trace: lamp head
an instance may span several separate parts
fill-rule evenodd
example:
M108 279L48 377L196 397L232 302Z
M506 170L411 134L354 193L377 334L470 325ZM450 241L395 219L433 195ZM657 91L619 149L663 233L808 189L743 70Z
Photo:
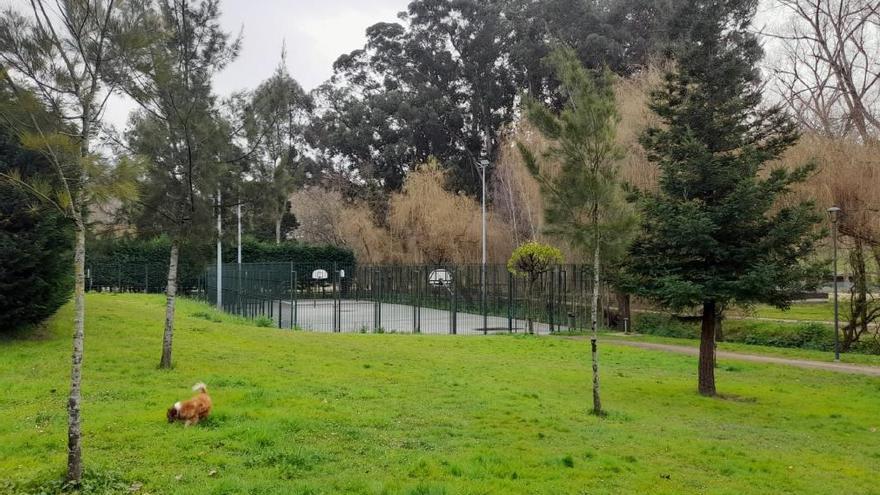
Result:
M836 206L833 206L829 208L828 207L827 212L828 212L832 222L837 222L840 210L842 209Z

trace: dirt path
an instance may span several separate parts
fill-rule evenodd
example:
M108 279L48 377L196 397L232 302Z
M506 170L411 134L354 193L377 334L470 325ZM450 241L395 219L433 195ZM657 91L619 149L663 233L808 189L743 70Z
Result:
M780 364L804 368L827 370L845 373L875 376L880 376L880 366L863 365L828 362L750 354L726 351L717 351L717 358L763 363ZM603 342L619 345L691 355L697 356L700 350L695 347L637 341L629 341L617 339L610 339Z

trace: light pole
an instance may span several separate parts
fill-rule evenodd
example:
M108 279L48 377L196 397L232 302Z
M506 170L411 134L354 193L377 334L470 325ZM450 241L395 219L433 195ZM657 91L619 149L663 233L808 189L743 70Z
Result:
M216 276L217 280L216 293L216 303L218 310L222 310L222 239L221 241L222 233L221 201L221 192L219 188L217 191L217 199L216 203L217 207L217 233L216 256Z
M237 262L240 268L242 261L242 238L241 240L242 232L242 227L241 223L242 217L241 203L239 197L239 203L237 206Z
M834 339L835 361L840 361L839 330L838 278L837 269L837 226L840 208L832 205L827 211L830 217L832 228L833 264L833 286L834 308Z
M483 324L484 334L488 333L487 325L486 296L487 274L487 243L486 220L486 170L490 164L489 159L481 159L479 162L479 167L481 174L481 184L482 188L481 203L482 218L481 221L482 227L481 236L482 252L481 275L481 299L483 319Z

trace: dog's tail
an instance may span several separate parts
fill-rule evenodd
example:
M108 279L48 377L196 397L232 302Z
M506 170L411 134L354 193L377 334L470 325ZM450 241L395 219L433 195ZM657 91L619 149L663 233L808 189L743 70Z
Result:
M204 382L200 382L196 384L192 387L193 392L194 391L199 391L203 393L207 393L207 389L206 384L202 383Z

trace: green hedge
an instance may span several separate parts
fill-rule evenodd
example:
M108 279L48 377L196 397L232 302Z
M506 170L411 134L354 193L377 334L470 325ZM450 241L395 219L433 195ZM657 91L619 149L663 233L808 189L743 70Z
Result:
M86 285L93 290L108 288L112 290L160 292L164 290L171 242L166 236L148 240L134 239L91 239L87 247L87 268L90 276ZM312 246L291 242L277 244L257 241L253 239L244 239L242 243L243 262L281 262L312 263L335 262L342 264L353 265L355 261L352 251L332 246ZM215 262L216 245L205 243L184 243L180 249L178 280L180 290L184 292L198 288L206 268ZM223 251L224 262L234 262L237 258L237 246L228 244Z
M832 351L834 347L834 334L833 327L815 322L792 323L746 320L724 320L723 325L723 341L767 346ZM699 338L700 329L699 322L686 322L664 314L643 313L636 316L635 330L641 333L660 336L682 338ZM871 352L871 346L863 345L857 351Z

